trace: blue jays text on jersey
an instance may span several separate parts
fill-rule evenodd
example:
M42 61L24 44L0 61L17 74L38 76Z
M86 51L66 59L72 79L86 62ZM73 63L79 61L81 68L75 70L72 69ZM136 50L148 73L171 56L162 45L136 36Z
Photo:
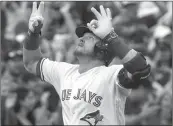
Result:
M77 89L79 90L75 93L77 94L73 96L71 96L72 89L66 89L62 90L62 101L69 100L71 99L69 98L73 98L75 100L83 100L88 103L92 104L96 107L99 107L101 105L101 101L103 98L95 93L91 92L92 91L87 91L86 88L83 92L81 89Z

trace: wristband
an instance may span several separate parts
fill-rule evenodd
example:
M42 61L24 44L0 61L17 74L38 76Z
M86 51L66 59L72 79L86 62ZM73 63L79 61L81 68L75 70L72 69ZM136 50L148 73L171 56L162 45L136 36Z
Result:
M33 33L32 31L28 30L28 34L27 34L23 44L24 48L28 50L35 50L39 47L40 39L39 40L40 33Z
M32 32L29 28L28 31L28 35L31 36L39 36L40 35L41 37L41 31L37 33L36 32Z
M121 40L115 32L113 28L112 31L102 40L105 46L107 46L108 50L115 56L118 56L121 60L130 50L126 44Z
M113 40L116 38L118 38L118 36L115 32L114 29L107 35L106 36L103 40L103 42L108 43L108 44Z

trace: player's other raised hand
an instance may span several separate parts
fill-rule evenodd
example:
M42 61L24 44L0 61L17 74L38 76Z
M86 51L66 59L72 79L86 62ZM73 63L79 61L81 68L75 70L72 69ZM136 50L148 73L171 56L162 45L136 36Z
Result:
M92 32L96 35L102 39L113 30L112 19L112 17L110 9L108 8L107 7L106 11L102 5L100 5L100 13L93 7L92 6L91 10L94 14L96 16L97 20L93 19L90 23L87 23L87 25Z
M40 33L41 29L43 25L43 20L44 20L43 16L44 10L44 2L40 2L38 9L37 8L37 2L33 2L32 12L29 20L29 30L34 33Z

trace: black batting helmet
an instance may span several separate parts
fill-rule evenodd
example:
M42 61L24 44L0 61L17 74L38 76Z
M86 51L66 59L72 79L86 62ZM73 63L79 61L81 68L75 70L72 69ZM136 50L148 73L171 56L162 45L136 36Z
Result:
M99 52L103 52L104 56L103 61L104 59L105 65L106 66L108 66L113 59L114 57L112 53L108 50L108 45L104 42L102 40L98 42L97 42L94 48L94 52L96 53ZM78 27L77 27L75 31L77 36L80 38L81 37L86 33L93 33L95 35L88 27L84 26L80 26Z

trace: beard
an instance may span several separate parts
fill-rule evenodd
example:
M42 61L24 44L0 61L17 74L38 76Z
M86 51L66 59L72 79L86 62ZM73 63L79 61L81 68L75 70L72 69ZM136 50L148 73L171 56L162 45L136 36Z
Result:
M79 49L79 47L76 47L74 53L74 54L76 57L81 56L83 56L84 55L82 49Z
M74 55L77 57L85 56L89 57L96 58L96 56L94 52L86 52L83 48L77 47L76 48L74 52Z
M82 50L79 50L78 47L76 47L74 53L74 55L78 57L78 56L82 56L83 54Z

